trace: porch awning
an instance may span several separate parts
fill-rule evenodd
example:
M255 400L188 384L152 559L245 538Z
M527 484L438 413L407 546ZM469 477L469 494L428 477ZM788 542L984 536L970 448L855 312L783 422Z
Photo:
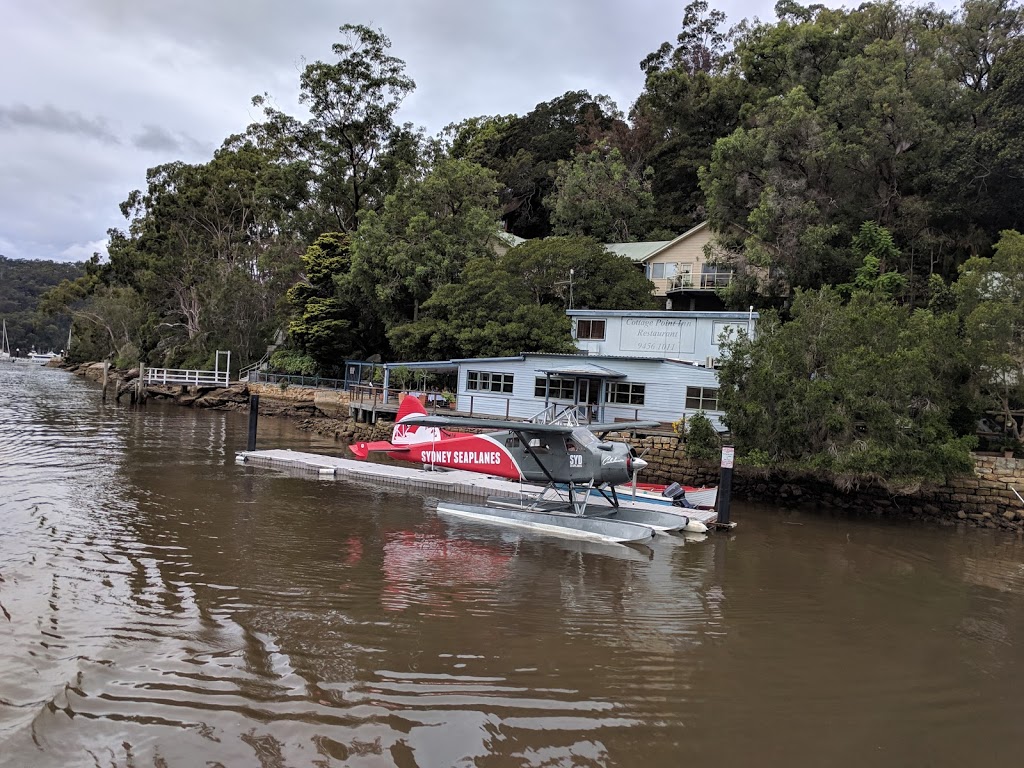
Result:
M539 371L549 376L574 377L607 378L625 378L626 374L601 366L588 363L580 363L553 369L542 369Z

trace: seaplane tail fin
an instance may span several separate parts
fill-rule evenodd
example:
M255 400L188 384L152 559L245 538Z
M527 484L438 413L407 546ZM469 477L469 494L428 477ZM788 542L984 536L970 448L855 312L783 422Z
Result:
M427 416L426 409L417 397L411 396L406 396L399 407L392 435L392 443L396 445L413 445L437 442L447 438L448 434L443 430L436 427L421 426L404 423L407 419Z
M357 459L365 460L371 452L397 452L402 453L410 451L410 448L406 446L395 445L386 441L377 441L373 442L361 442L347 446Z
M420 401L418 397L410 396L406 396L401 403L396 416L396 424L401 421L406 417L412 415L418 415L423 416L427 415L427 411Z

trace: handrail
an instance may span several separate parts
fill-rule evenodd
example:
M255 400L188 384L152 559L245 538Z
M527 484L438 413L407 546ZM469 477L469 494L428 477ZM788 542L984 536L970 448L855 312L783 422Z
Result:
M247 377L248 373L259 369L259 367L269 362L270 354L266 353L262 358L239 370L239 377L240 381L243 377Z
M292 386L319 388L345 389L345 381L341 379L329 378L324 378L317 375L311 376L272 373L254 370L255 378L254 383L269 383L284 384Z
M217 371L186 369L156 368L145 368L145 379L146 383L161 384L211 385L228 387L230 383L230 371Z

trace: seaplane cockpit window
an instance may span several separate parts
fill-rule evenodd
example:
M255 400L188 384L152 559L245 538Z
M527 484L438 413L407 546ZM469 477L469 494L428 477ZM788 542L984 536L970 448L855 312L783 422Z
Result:
M506 439L505 442L505 446L509 448L516 448L520 446L520 441L518 437L513 436Z
M539 438L534 438L529 440L528 445L537 453L548 453L550 450L550 446Z
M590 430L584 427L578 427L572 430L572 440L581 448L585 448L601 442Z
M568 453L579 453L583 450L576 442L571 439L567 438L565 440L565 448Z

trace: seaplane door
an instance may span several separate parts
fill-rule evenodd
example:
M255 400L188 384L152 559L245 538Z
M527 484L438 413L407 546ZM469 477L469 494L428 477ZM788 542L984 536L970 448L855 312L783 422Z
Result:
M513 452L528 478L533 481L545 481L547 477L543 470L555 477L564 478L569 476L571 460L563 446L565 438L555 435L541 435L526 433L522 436L527 439L531 450L521 448ZM538 461L543 468L537 466Z

